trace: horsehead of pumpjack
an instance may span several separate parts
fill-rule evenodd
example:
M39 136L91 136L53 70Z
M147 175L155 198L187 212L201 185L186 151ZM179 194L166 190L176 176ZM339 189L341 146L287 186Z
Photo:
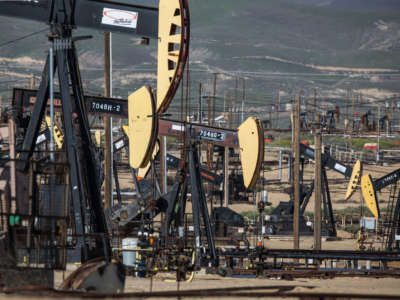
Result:
M130 167L135 168L145 168L149 163L158 136L159 118L168 108L176 92L183 75L189 51L190 20L187 0L173 0L181 5L179 10L167 1L160 1L159 7L158 54L157 87L156 95L151 87L145 86L130 95L128 99L129 123L129 140L130 158ZM263 154L263 131L261 122L255 118L249 118L238 129L236 136L238 142L236 146L240 151L243 170L244 183L247 188L253 188L258 178ZM162 24L171 24L163 27Z
M90 263L90 271L88 276L88 266L84 267L82 272L74 272L74 277L68 280L67 288L84 288L89 286L100 292L115 292L123 286L123 278L118 268L110 262L111 246L107 236L107 228L102 207L94 150L85 108L78 62L75 49L75 42L81 38L72 36L72 30L81 27L105 31L132 34L146 38L156 38L158 42L157 98L155 106L158 114L166 110L178 87L188 55L189 43L189 12L187 0L68 0L0 1L0 15L22 18L43 22L51 26L49 38L55 52L53 56L48 55L36 101L20 155L19 170L27 171L28 162L33 153L40 126L43 119L49 92L49 62L53 60L58 72L62 105L66 148L70 173L71 201L73 205L76 234L82 239L84 261L92 257L107 257L97 266ZM103 238L95 238L96 246L102 254L89 255L85 245L90 239L85 228L89 223L96 234L103 234ZM75 131L72 116L72 105L77 109L77 120L80 127L80 137L84 140L80 151L76 146ZM89 203L91 214L88 221L85 213L86 203ZM86 154L87 160L79 161L79 151ZM153 137L156 131L156 124L153 122L150 128ZM144 90L151 93L154 98L151 88L145 86ZM106 282L117 282L118 284L103 284ZM72 88L74 97L69 96ZM83 168L78 164L86 164Z

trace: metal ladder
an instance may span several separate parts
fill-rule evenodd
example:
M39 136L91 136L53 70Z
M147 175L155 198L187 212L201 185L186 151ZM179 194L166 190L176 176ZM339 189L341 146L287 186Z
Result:
M390 233L391 235L391 230L394 225L395 227L395 224L393 224L393 217L394 207L399 195L398 194L400 191L398 188L398 186L397 182L391 186L390 191L389 202L387 207L387 211L385 215L385 217L383 221L383 240L382 242L385 249L387 249L391 247L392 246L388 244L390 239L389 238Z

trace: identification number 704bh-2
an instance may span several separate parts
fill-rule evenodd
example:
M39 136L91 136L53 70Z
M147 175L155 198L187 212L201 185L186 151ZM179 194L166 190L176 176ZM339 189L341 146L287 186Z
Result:
M205 129L200 129L198 132L198 137L201 139L206 139L214 141L218 141L220 142L225 141L225 137L226 137L225 133L211 130Z
M114 104L106 102L94 101L91 102L90 111L92 112L103 113L107 113L120 114L121 112L121 105L119 104Z

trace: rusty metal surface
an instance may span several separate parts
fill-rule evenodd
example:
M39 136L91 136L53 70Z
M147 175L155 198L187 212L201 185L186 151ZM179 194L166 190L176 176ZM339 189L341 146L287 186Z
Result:
M159 119L159 136L181 137L185 134L191 134L191 138L204 141L211 142L216 145L221 145L219 146L238 148L239 146L237 131L230 129L214 127L210 126L191 123L175 120Z
M66 278L59 288L62 290L74 290L95 291L105 293L114 293L123 291L125 280L125 272L122 266L119 262L108 262L101 258L96 258L85 263Z

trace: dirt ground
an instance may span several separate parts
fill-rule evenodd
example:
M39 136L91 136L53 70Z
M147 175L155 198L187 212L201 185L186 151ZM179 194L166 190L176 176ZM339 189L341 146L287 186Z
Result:
M283 286L297 286L292 292L309 292L316 293L320 292L341 294L346 293L361 293L366 295L396 295L400 300L400 278L385 278L339 277L331 279L301 279L291 280L251 278L226 278L215 275L205 275L203 271L196 274L192 282L182 282L178 284L173 281L175 274L158 274L151 279L145 278L127 277L125 288L125 293L204 289L245 287L247 291L254 287L258 287L257 293L264 290L266 294L272 291L270 287ZM341 209L351 206L360 206L362 197L360 191L356 192L348 202L343 201L348 183L343 180L334 181L343 177L336 172L328 171L329 185L334 209ZM357 250L356 240L348 233L339 231L337 240L332 241L323 239L322 248L333 250ZM269 201L275 206L281 201L289 201L289 195L282 192L287 185L269 184L264 187L268 190ZM293 248L293 242L291 237L272 237L263 241L266 248L287 249ZM400 167L400 165L382 166L366 165L363 174L369 173L374 178L378 178ZM254 204L234 204L229 206L238 213L255 209ZM120 174L120 180L121 188L132 188L133 184L129 174ZM265 171L262 175L266 180L275 181L278 177L277 167L272 167L270 171ZM312 245L312 237L300 237L300 248L311 249ZM75 266L69 266L69 271L55 273L56 287L62 282L63 276L67 276ZM306 179L312 179L313 173L313 165L306 165L304 174ZM383 206L388 197L388 191L383 191L379 196ZM306 210L313 211L313 196ZM287 169L283 169L282 176L284 182L287 178ZM23 299L19 296L6 296L8 299ZM206 298L209 299L230 299L230 297L219 297ZM377 249L379 248L375 237L369 237L370 241L375 241ZM278 299L266 296L262 299ZM284 299L298 299L294 297L287 297ZM44 299L54 299L46 297L40 297Z
M350 279L341 277L330 279L300 279L289 281L285 280L261 279L225 278L212 275L204 275L196 274L192 282L182 282L178 284L172 281L172 276L154 277L153 279L147 278L139 278L129 277L126 281L125 293L166 291L189 290L223 288L244 288L243 290L248 292L255 288L254 291L260 293L265 292L265 296L256 298L265 299L300 299L296 297L289 297L290 293L334 293L338 295L352 293L357 293L369 295L394 296L400 298L400 279L390 278L367 278L355 277ZM295 288L288 292L288 297L280 298L273 297L268 297L267 294L277 290L280 286L294 286ZM10 295L0 294L0 299L38 299L39 297L19 295ZM195 297L188 297L152 298L125 296L121 295L121 299L192 299ZM54 297L45 296L41 295L39 299L76 299L62 296ZM232 297L203 297L200 295L194 299L232 299ZM91 298L88 293L84 298L87 299L99 299L97 298ZM118 296L103 299L118 299ZM248 299L248 297L233 298L236 299Z
M347 293L351 292L356 293L375 294L400 295L400 279L384 278L386 279L356 278L349 279L347 278L337 278L324 280L318 279L299 279L292 281L281 280L261 279L224 278L224 277L197 275L192 283L180 283L179 290L196 289L204 289L236 287L265 287L287 285L293 285L298 286L294 291L300 292L303 291L322 292ZM150 291L150 279L145 279L129 278L126 287L126 292L143 291ZM173 290L177 290L177 282L166 282L160 279L154 279L152 285L153 291ZM306 287L314 287L311 290Z
M175 275L166 273L154 276L152 279L148 278L127 277L125 287L125 293L166 291L189 290L205 289L228 288L239 288L244 287L244 291L249 291L254 287L258 293L264 291L267 293L276 290L272 287L283 286L296 286L291 292L305 292L316 293L320 292L341 294L346 293L359 293L367 295L396 295L400 298L400 279L396 278L368 278L356 277L350 278L338 277L331 279L303 279L289 280L252 278L227 278L216 275L206 275L201 272L195 274L194 278L192 282L180 282L178 287L178 283L173 281ZM62 279L62 272L57 272L55 276L56 280L56 285L60 283ZM231 299L228 297L222 297L210 297L206 299ZM7 296L7 298L24 299L23 297ZM270 298L266 296L261 299L278 299L276 298ZM40 297L43 299L55 299L50 297ZM191 299L192 297L186 297L178 299ZM287 299L297 299L297 298L288 297ZM199 295L199 299L206 298ZM145 298L149 300L154 298ZM4 298L1 294L0 298ZM90 299L89 295L86 296Z
M328 169L327 172L331 197L334 210L340 210L349 207L358 207L363 204L362 199L361 191L359 187L349 200L344 200L348 182L343 175ZM290 199L289 194L285 193L284 189L290 186L287 182L288 174L288 168L283 163L282 170L282 179L278 185L277 181L279 177L279 169L278 165L271 166L269 169L262 172L261 176L265 178L267 183L262 188L268 191L268 200L274 207L278 205L280 201L287 201ZM400 164L384 165L368 165L364 164L363 167L362 175L369 174L375 179L379 178L395 170L400 168ZM119 176L121 189L132 189L134 185L130 173L121 173ZM312 161L311 163L305 165L304 174L304 180L310 183L314 176L314 165ZM254 204L233 204L229 207L237 212L250 211L255 209ZM378 195L381 206L384 207L389 197L389 192L390 186L381 191ZM278 161L278 156L277 152L265 152L265 161ZM309 203L307 207L306 211L313 211L314 203L314 196L311 196ZM168 176L174 179L176 171L170 169ZM172 152L172 154L179 157L179 153Z

